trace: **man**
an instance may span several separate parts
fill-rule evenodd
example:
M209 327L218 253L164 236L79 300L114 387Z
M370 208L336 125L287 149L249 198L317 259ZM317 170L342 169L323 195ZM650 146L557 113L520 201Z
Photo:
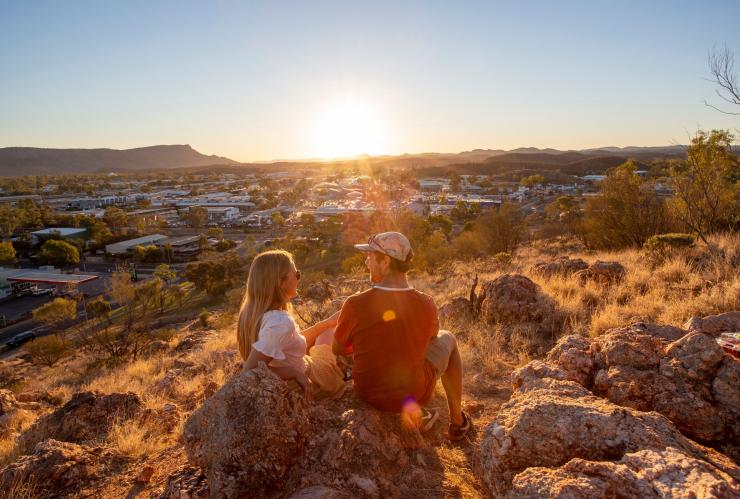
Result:
M441 378L448 402L450 421L448 436L451 440L462 440L472 425L461 409L462 377L463 369L455 338L450 332L438 330L438 311L431 297L414 289L409 285L406 274L410 267L413 254L409 240L400 232L385 232L371 237L367 244L357 244L356 248L367 253L366 264L370 271L372 288L347 299L341 310L334 335L333 350L335 354L352 354L354 360L353 377L355 394L381 411L406 412L425 405L432 397L437 378ZM420 420L422 432L432 427L439 415L423 408Z

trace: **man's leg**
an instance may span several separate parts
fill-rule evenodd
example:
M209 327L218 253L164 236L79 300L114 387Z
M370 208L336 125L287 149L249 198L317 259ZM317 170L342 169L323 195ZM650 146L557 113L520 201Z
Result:
M446 394L451 422L458 425L463 424L461 408L463 369L461 358L455 341L454 348L450 355L446 371L442 374L441 379Z
M446 394L451 422L458 425L463 423L461 407L463 368L455 337L448 331L440 330L437 336L430 341L426 357L440 377Z

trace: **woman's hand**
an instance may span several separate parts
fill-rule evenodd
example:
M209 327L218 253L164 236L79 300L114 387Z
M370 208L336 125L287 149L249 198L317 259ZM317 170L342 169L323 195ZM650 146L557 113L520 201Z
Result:
M328 329L330 327L334 327L337 325L339 316L341 311L337 311L332 315L328 318L324 320L324 322Z

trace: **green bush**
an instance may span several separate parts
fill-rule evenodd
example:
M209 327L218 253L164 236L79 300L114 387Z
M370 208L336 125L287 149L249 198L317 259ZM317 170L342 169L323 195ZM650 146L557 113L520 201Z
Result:
M493 256L494 261L498 264L503 265L507 265L511 262L512 258L512 254L505 252L499 252Z
M209 325L210 316L210 312L204 309L198 316L200 323L203 328L207 328Z
M663 260L672 250L691 247L695 244L695 239L693 235L684 233L668 233L651 236L644 244L643 247L651 257Z

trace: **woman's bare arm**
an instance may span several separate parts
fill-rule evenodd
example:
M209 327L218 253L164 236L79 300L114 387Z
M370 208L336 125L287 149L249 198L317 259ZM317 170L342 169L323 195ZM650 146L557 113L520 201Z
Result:
M332 327L336 326L339 315L339 311L334 314L325 320L316 323L316 324L300 332L301 335L306 339L307 345L307 353L314 344L316 340L323 332Z

